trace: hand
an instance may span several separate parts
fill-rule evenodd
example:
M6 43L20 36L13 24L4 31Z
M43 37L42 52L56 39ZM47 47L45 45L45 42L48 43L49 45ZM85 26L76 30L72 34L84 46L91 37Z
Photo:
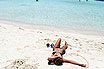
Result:
M86 64L83 64L80 66L85 67L86 67Z

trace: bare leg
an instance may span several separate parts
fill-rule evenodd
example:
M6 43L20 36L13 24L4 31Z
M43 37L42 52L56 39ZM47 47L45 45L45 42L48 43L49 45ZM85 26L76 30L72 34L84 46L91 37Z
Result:
M59 38L56 43L53 49L54 52L55 48L60 48L61 38Z
M61 49L66 50L68 46L67 42L65 40L65 44L62 48L61 46Z
M67 49L68 45L66 41L65 40L65 44L62 48L61 46L62 52L62 54L65 54L65 50Z

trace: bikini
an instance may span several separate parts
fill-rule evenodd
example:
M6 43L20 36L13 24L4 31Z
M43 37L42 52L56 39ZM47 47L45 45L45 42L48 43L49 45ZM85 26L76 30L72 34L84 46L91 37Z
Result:
M61 56L64 54L61 49L62 48L54 48L56 49L52 52L53 56L56 52L60 53Z
M52 52L53 56L56 52L54 52L56 51ZM63 54L64 53L60 53L61 57Z

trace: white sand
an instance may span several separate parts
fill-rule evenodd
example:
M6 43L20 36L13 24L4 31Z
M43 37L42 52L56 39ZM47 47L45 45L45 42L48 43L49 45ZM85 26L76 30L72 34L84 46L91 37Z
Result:
M63 30L52 27L51 28L43 26L37 26L22 24L17 24L13 22L4 21L0 21L0 69L21 69L25 68L26 69L59 69L104 69L104 64L103 66L104 60L104 36L100 36L86 35L77 33L73 32L75 33L68 32L64 32L64 28ZM53 48L48 48L46 47L46 43L55 43L58 38L62 38L62 44L60 45L64 45L64 42L67 41L69 45L70 44L67 50L65 55L64 56L65 58L75 60L81 63L86 63L88 67L86 68L85 68L75 65L69 63L65 63L61 66L51 65L46 64L48 63L47 59L50 55L51 57L52 49Z

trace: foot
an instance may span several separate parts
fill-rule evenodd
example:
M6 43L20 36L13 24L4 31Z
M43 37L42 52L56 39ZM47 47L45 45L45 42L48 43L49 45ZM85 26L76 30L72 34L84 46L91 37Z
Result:
M65 40L65 45L68 45L66 41Z
M68 49L68 44L65 40L65 44L67 47Z

